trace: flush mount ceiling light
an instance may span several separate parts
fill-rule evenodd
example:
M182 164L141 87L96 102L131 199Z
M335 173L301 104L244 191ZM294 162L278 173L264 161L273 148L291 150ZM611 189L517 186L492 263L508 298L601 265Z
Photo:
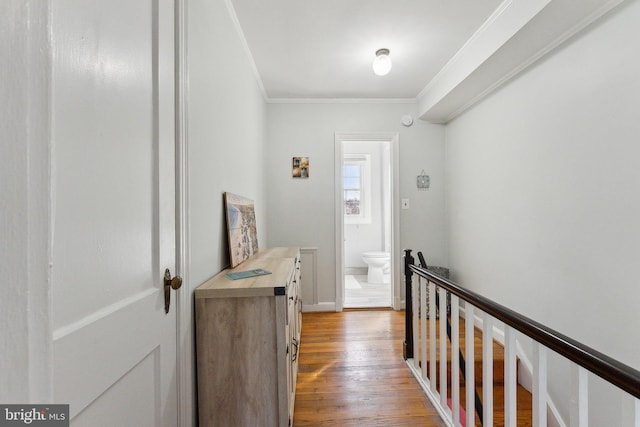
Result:
M376 75L381 76L388 74L392 66L392 62L389 53L390 53L389 49L384 48L376 51L376 57L373 63L373 70Z

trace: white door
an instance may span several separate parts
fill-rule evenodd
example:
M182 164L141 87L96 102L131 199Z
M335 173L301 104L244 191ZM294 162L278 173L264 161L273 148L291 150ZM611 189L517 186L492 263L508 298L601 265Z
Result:
M70 403L71 424L77 426L173 426L177 425L176 358L176 304L165 314L162 278L166 267L175 273L174 58L174 5L172 0L56 0L51 2L52 65L53 201L52 307L53 325L53 392L55 403Z

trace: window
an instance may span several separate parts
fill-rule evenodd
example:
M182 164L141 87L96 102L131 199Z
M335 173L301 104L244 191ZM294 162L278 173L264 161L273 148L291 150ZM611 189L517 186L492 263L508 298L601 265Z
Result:
M370 155L361 155L345 154L343 165L343 194L345 223L370 223L370 180L369 176L370 160Z
M345 162L343 169L344 185L344 195L345 215L351 217L356 216L360 216L361 212L362 174L362 166L359 164L349 164Z

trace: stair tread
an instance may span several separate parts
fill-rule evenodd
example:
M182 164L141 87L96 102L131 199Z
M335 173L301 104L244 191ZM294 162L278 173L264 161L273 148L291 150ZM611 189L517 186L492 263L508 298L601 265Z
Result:
M476 359L481 355L482 345L482 330L474 326L474 355ZM466 348L465 331L465 323L463 319L460 319L459 330L459 348L464 352ZM494 359L499 359L504 358L504 349L502 345L493 338L493 351ZM437 338L436 346L439 350L440 338L440 322L439 318L436 322L436 340ZM450 343L447 339L448 354L450 354ZM427 321L427 331L429 331L430 324L429 326L430 318ZM430 344L430 337L427 337L427 343ZM437 358L441 357L438 350L437 354Z
M493 338L493 396L494 404L493 409L494 427L500 427L504 425L504 347ZM528 427L532 425L531 417L532 413L532 400L531 395L523 386L517 385L517 427ZM482 330L475 326L474 331L474 375L476 389L482 399ZM437 379L439 383L440 345L440 320L436 319L436 347ZM451 396L451 347L450 342L447 338L447 366L448 386L447 395ZM465 354L465 328L464 319L461 318L459 327L460 347L463 357ZM466 407L464 381L461 377L460 395L462 408ZM479 420L476 413L476 425L480 426ZM427 370L429 370L431 361L427 360ZM430 319L427 319L427 331L429 331L429 323Z
M494 382L502 383L504 380L504 349L502 345L494 339L492 349L493 355L493 374ZM476 382L482 381L482 360L483 356L482 351L482 330L474 326L474 370ZM461 317L459 327L460 341L459 346L463 357L465 357L466 343L464 338L465 332L465 321ZM440 341L439 337L440 319L436 319L436 334L437 338L436 347L436 363L440 363L441 354L440 353ZM451 375L451 347L450 342L447 338L447 369L448 379ZM429 328L429 323L432 319L427 319L427 331ZM427 362L427 369L429 369L430 359ZM431 343L427 337L427 346Z
M518 384L517 389L516 405L517 409L517 420L516 425L519 427L528 427L532 426L532 401L531 394L522 386ZM493 427L504 427L504 387L501 385L494 385L493 401ZM466 409L465 397L465 388L461 387L460 391L461 401L461 406ZM482 398L482 387L477 387L477 391ZM476 425L480 426L479 420L476 413Z

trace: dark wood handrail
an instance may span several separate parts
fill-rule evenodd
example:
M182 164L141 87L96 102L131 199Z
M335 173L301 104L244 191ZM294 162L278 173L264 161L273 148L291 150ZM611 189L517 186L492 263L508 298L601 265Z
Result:
M571 361L581 366L640 400L640 371L633 368L581 343L535 321L487 298L466 289L451 281L413 264L407 264L405 272L415 273L420 276L427 279L490 315L528 336Z

